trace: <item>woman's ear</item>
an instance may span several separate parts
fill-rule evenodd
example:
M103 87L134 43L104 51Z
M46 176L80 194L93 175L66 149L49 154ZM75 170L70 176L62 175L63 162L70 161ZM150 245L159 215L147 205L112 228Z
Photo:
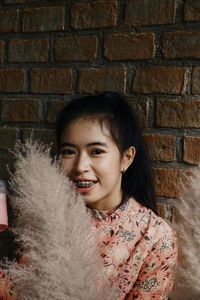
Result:
M124 173L126 171L133 161L136 154L136 150L135 147L132 146L130 147L124 151L122 158L121 171Z

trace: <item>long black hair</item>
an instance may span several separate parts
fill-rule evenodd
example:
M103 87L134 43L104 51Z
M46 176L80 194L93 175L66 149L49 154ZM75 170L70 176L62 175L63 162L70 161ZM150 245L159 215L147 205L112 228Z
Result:
M111 134L121 154L127 149L132 146L134 146L136 150L136 154L134 160L122 177L122 190L125 197L134 197L138 202L157 213L155 196L154 193L154 187L151 168L146 147L135 115L131 107L125 98L125 97L117 93L111 92L105 92L101 94L83 97L72 100L62 109L56 123L56 131L58 147L60 148L60 142L61 136L66 127L73 121L80 118L94 119L99 121L101 125L105 122L108 126Z

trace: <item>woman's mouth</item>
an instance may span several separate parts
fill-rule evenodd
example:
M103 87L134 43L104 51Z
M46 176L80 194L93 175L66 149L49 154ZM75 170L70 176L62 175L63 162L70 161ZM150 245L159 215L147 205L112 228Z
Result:
M98 181L77 181L73 183L75 184L75 190L79 192L84 193L88 192L94 188L94 187L97 182Z
M85 188L86 186L86 188L90 187L95 183L92 181L79 181L75 183L76 187L81 188Z

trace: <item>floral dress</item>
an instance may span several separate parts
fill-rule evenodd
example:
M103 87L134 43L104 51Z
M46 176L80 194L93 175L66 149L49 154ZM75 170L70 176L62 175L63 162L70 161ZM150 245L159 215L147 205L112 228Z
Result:
M8 278L6 278L5 274L1 269L0 271L0 300L14 300L18 299L15 297L17 297L15 292L13 286Z
M168 224L161 218L154 214L151 210L144 207L137 202L132 198L113 211L102 211L86 208L91 216L92 222L96 227L97 231L97 236L101 257L103 258L105 270L117 294L116 300L133 300L131 299L149 300L153 299L158 300L166 300L172 288L174 280L174 273L177 262L177 254L176 237Z

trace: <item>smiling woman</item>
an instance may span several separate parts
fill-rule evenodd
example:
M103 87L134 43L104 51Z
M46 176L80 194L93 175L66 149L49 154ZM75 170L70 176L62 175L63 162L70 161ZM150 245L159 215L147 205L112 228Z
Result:
M82 195L92 222L97 230L97 238L100 254L103 260L105 270L111 284L117 292L116 300L135 299L148 300L146 299L166 300L172 288L174 279L174 270L177 260L177 254L176 239L169 225L157 215L152 174L146 149L134 114L124 97L116 93L107 92L99 95L85 97L73 100L62 109L57 122L57 139L60 152L60 163L66 175L74 184L74 188Z
M102 210L113 209L120 204L122 197L121 185L122 171L125 171L132 162L134 157L135 149L134 147L129 148L124 154L122 158L118 148L105 124L101 127L98 121L94 121L82 119L79 119L72 122L63 132L61 138L61 166L66 171L66 175L74 182L77 191L81 193L84 200L87 205L93 208Z

